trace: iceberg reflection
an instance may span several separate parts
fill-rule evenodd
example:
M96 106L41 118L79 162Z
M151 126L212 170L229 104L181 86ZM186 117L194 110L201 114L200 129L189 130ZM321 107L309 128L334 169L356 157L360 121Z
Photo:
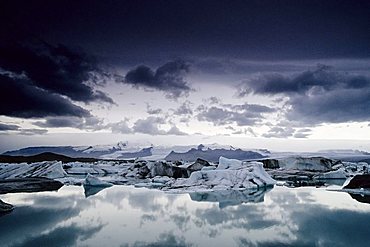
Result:
M266 188L258 190L228 190L199 192L195 192L189 193L190 196L193 201L202 202L218 202L220 208L224 208L228 206L232 206L237 205L244 203L256 203L263 202L265 193L273 189L269 187L270 188Z

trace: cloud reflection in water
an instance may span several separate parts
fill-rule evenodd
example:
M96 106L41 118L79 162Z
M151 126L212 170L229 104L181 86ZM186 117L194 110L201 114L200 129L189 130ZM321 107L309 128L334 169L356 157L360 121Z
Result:
M345 193L336 193L314 188L304 188L292 189L277 187L268 192L262 191L257 193L228 191L216 193L171 194L156 190L119 186L114 186L85 199L82 187L64 187L57 193L7 194L3 199L11 203L17 202L15 211L0 218L0 242L10 246L34 246L44 243L55 246L74 246L78 245L99 246L109 243L110 246L281 246L333 246L361 246L370 240L370 205L357 202Z

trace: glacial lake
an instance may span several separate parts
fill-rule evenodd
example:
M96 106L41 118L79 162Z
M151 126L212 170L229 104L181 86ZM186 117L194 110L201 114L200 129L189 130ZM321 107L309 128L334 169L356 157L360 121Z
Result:
M304 187L298 188L289 188L277 186L268 191L261 191L257 193L239 192L232 193L226 192L220 193L170 194L158 190L125 186L115 186L108 188L86 198L83 187L73 186L64 186L57 192L22 193L1 195L0 199L16 206L13 212L0 217L0 246L159 246L303 246L370 246L370 204L355 200L347 193L329 191L325 188Z

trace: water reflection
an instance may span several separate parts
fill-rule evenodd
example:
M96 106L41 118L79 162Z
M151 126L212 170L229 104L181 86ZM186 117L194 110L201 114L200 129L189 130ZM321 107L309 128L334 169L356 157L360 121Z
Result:
M370 204L370 195L366 194L359 194L349 193L350 196L355 200L362 203Z
M18 204L12 213L4 216L0 218L0 243L10 246L73 246L79 238L86 239L101 229L103 225L98 223L93 226L87 226L78 225L74 223L70 224L64 224L80 214L83 209L90 206L90 202L84 200L79 196L74 194L66 196L55 193L35 193L33 194L12 194L6 195L9 199L21 197L25 205Z
M109 187L90 186L85 186L85 185L83 186L84 190L84 194L87 199L89 197L95 195L101 191Z
M243 191L225 191L213 193L169 194L160 191L121 186L113 186L87 198L82 187L63 187L58 193L48 192L25 194L5 194L1 198L17 206L13 212L0 218L0 244L6 246L154 246L350 246L361 246L370 241L370 205L357 202L345 193L337 193L315 188L300 188L294 189L277 187L268 192L264 191L253 192Z
M264 200L264 196L267 191L271 190L271 188L256 190L226 190L222 191L202 192L198 192L188 193L193 201L203 202L218 202L220 208L225 208L223 207L238 205L244 203L250 202L254 203L263 202Z

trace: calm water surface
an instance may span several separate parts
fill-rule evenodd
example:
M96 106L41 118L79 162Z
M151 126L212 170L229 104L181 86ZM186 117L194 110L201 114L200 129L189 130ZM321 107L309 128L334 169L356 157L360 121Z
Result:
M246 193L198 194L169 194L156 190L119 186L114 186L86 198L82 187L65 186L56 192L25 193L1 195L1 199L16 206L12 213L0 217L0 246L208 246L321 246L370 246L370 204L358 202L345 193L328 191L324 188L294 188L276 187L269 191L252 194Z

